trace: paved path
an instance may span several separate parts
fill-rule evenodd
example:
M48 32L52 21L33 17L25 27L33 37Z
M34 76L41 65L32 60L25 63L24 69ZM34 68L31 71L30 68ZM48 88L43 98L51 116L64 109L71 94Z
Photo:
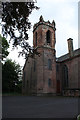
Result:
M37 97L31 96L33 97L25 96L7 96L9 97L4 96L2 101L3 101L2 105L3 109L2 111L3 115L3 118L73 118L77 116L78 114L78 98L72 98L68 97L70 98L65 97L61 98L63 97Z

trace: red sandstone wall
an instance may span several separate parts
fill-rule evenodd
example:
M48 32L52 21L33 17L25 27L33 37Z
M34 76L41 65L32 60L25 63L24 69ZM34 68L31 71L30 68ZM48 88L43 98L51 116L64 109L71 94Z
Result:
M78 74L78 69L79 65L78 67L78 62L80 62L80 58L79 60L80 56L79 58L77 57L69 61L67 61L64 63L68 66L68 70L69 84L69 88L78 88L78 78L79 72Z
M47 48L38 48L38 52L41 52L41 54L39 58L38 55L36 60L37 62L37 93L56 93L56 65L54 53L54 50L51 50ZM48 67L48 59L51 59L52 61L52 70L49 70ZM52 81L52 84L50 88L48 85L48 81L49 77Z
M28 91L30 93L56 93L56 69L55 52L55 30L56 30L52 23L46 22L40 23L40 20L38 24L37 22L37 26L35 26L33 34L33 44L34 48L38 47L37 49L40 54L40 56L35 55L34 58L35 59L29 58L24 68L24 72L26 73L25 78L25 88L24 86L23 91L27 92ZM46 33L49 29L50 31L50 39L51 39L50 43L47 43L46 37ZM52 70L49 70L48 67L48 59L51 59L52 61ZM49 77L51 79L51 83L52 83L50 87L48 85L48 81ZM34 70L34 61L36 62L35 71ZM36 31L37 33L37 47L36 44ZM27 81L29 81L28 87L27 85Z
M58 63L59 67L59 72L57 74L57 80L60 80L60 89L62 90L63 89L62 86L63 75L62 68L64 64L67 65L68 69L68 77L69 87L67 88L71 89L75 89L79 88L80 90L80 56L76 57L72 59L67 60L61 63Z

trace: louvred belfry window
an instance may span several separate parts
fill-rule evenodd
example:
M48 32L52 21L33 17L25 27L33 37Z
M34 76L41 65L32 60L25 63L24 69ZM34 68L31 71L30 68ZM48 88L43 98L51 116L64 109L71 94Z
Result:
M47 43L51 43L51 33L49 29L46 34L46 37Z

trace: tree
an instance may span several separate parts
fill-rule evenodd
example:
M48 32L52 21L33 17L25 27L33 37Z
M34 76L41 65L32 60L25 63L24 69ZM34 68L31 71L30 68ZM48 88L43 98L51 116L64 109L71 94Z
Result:
M6 39L0 35L0 50L1 48L0 53L0 60L3 61L5 57L6 58L8 56L9 52L8 51L9 45Z
M31 22L29 20L29 15L32 13L33 9L39 9L36 5L35 7L35 3L31 2L3 2L2 5L3 5L2 20L2 22L5 24L2 24L2 32L5 37L7 37L9 34L11 39L9 40L12 41L13 41L13 47L19 46L23 49L22 50L20 53L21 55L25 55L26 59L28 57L28 53L33 53L34 51L28 43L27 41L28 39L28 29L32 28L31 27ZM17 36L16 34L17 31Z
M16 87L19 83L19 78L21 71L20 65L18 64L15 63L17 62L13 62L11 61L13 60L9 59L5 61L5 64L3 64L2 69L2 92L15 92L15 89Z

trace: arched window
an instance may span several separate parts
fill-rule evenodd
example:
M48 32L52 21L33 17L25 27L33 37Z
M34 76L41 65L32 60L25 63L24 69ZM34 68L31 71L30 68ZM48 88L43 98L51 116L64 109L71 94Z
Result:
M52 60L50 59L48 59L48 69L51 70L52 70Z
M63 89L68 88L68 69L67 65L63 65Z
M35 38L35 43L37 47L37 33L36 31Z
M51 87L51 83L52 85L51 80L49 77L48 82L48 87Z
M51 43L51 33L49 29L46 34L46 37L47 43Z

